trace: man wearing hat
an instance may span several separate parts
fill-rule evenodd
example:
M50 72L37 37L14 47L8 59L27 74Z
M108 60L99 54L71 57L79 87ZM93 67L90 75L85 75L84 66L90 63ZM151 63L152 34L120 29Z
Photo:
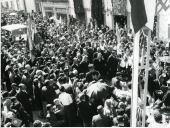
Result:
M112 118L108 118L110 117L104 115L103 110L103 106L101 105L100 104L97 108L98 115L93 116L92 121L92 127L111 127L113 123L111 119Z

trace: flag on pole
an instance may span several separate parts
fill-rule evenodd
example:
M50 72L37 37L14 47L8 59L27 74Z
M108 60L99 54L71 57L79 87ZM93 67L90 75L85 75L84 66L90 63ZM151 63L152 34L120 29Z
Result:
M59 19L60 25L62 22L62 20L61 15Z
M116 22L116 33L117 39L117 43L120 43L121 38L118 25Z
M29 48L30 51L33 50L32 39L32 33L31 24L31 20L30 15L28 15L27 24L27 36Z
M136 106L136 97L138 97L137 93L133 92L138 89L135 86L135 84L138 85L138 81L136 81L134 80L139 78L138 77L139 73L135 70L138 70L139 66L138 65L139 62L137 61L139 57L139 51L135 50L139 48L139 46L138 41L140 40L135 37L140 33L138 31L144 26L148 27L147 28L146 30L150 29L149 32L150 33L145 35L148 35L147 50L147 63L146 67L148 67L148 63L150 52L150 42L151 30L153 30L154 19L156 6L156 0L130 0L131 6L131 12L132 22L135 33L138 33L135 35L134 50L134 60L138 64L136 65L134 61L133 75L133 87L132 108L132 120L134 120L134 122L132 122L132 126L136 126ZM144 128L145 124L145 120L146 102L147 87L148 77L148 69L146 69L145 81L146 81L145 85L144 94L144 107L143 120L142 125Z
M131 6L131 15L133 27L134 28L134 32L136 33L145 25L147 21L147 17L145 7L144 0L130 0Z
M36 58L35 57L33 53L34 48L33 50L32 36L32 23L30 15L28 13L27 25L28 29L27 27L27 33L28 47L30 52L30 56L32 61Z

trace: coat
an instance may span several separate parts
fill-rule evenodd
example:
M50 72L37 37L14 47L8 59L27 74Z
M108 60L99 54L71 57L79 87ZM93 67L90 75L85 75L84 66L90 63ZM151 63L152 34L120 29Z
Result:
M112 118L106 117L108 116L100 115L99 114L94 116L93 115L92 122L92 127L111 127L113 123L111 119Z

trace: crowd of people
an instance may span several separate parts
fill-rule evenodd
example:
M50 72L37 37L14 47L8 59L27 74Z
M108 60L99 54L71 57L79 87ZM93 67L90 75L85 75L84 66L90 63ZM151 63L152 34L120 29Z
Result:
M33 43L34 47L32 51L29 50L28 41L21 38L17 42L13 36L13 35L5 31L1 31L2 42L1 59L1 71L2 105L1 103L2 126L8 127L13 126L53 127L70 126L68 127L80 126L89 127L87 126L99 127L120 126L130 127L131 101L131 88L133 53L133 35L132 30L127 31L126 29L122 28L119 29L119 36L117 30L110 30L106 25L98 26L93 18L87 26L78 20L70 17L69 25L65 23L56 25L54 20L52 20L47 17L43 17L41 13L32 13L31 18L36 27L36 31ZM156 74L158 69L156 69L157 59L155 55L169 54L169 46L165 47L163 42L156 42L158 43L151 48L151 56L149 74L148 90L152 98L156 101L154 105L154 109L160 109L161 105L169 106L169 96L170 68L163 65L158 65L160 70L157 79ZM3 14L2 17L1 25L20 23L27 23L27 15L23 14L18 14L17 16L13 17L7 14ZM154 116L155 122L162 123L161 113L157 112ZM95 85L94 91L90 92L88 89ZM38 119L35 120L35 111L38 111ZM41 121L42 119L46 121Z

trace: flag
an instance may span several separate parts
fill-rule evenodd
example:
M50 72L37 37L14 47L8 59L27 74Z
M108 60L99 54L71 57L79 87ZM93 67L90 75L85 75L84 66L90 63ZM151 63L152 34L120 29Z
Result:
M32 23L30 15L28 13L27 25L28 29L27 27L27 37L28 45L30 53L31 60L34 61L35 57L33 53L34 48L33 50L32 35L33 37L32 33L33 29L32 31Z
M121 38L118 25L116 22L116 33L117 39L117 43L120 43Z
M156 15L159 15L160 12L164 11L164 12L168 10L170 7L170 2L167 0L157 0L156 9Z
M27 24L27 38L30 52L33 48L32 41L32 33L31 24L31 20L30 15L28 15Z
M131 8L131 12L132 22L134 30L135 34L136 33L145 25L147 21L147 17L146 13L145 8L144 0L130 0Z

